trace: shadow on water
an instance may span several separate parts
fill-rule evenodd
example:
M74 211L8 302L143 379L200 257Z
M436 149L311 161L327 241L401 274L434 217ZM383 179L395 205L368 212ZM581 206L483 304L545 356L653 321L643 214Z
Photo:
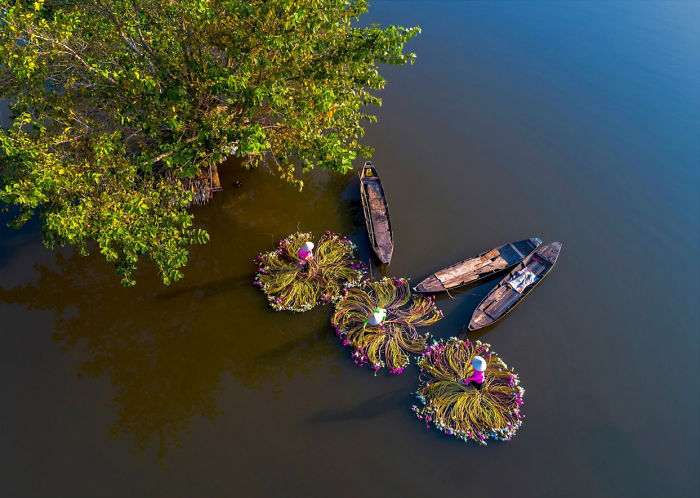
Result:
M0 301L56 313L54 340L66 352L74 350L89 357L77 367L78 375L96 378L107 375L116 391L112 401L118 417L111 431L114 436L132 434L137 450L142 451L155 444L161 457L179 444L196 416L212 419L219 415L216 398L225 374L230 374L246 387L259 389L282 378L311 372L329 356L335 344L322 336L329 331L330 308L322 306L303 315L273 312L261 292L251 284L255 270L253 260L258 253L273 248L277 240L298 229L313 231L317 236L327 229L350 235L357 229L346 207L352 201L340 200L347 188L348 176L328 175L307 178L303 194L279 184L279 180L261 171L248 171L233 165L221 173L225 185L240 180L242 188L224 190L208 207L197 208L196 221L211 233L211 243L192 249L185 279L167 288L157 282L152 268L139 269L136 288L122 289L115 274L99 254L84 256L56 253L55 266L37 265L38 281L7 290L0 287ZM274 226L278 233L263 233L260 228ZM298 227L299 219L303 219L306 226Z
M319 336L322 333L314 330L302 336L296 337L290 340L276 346L259 354L254 358L257 360L271 362L286 358L291 354L311 347L319 340ZM325 329L323 332L327 332Z
M467 331L468 324L475 309L487 294L498 284L506 273L502 273L471 284L444 292L425 294L433 297L439 309L443 311L444 316L438 329L448 331L448 335L440 335L435 328L430 330L437 338L455 336L463 337ZM422 281L417 278L412 284Z
M698 211L700 94L698 2L533 2L372 2L371 22L424 26L410 48L420 55L411 70L388 66L378 126L369 127L365 140L377 147L375 159L387 191L396 241L391 274L420 276L496 245L530 233L565 240L568 248L554 275L527 304L499 325L470 333L471 338L485 337L522 375L526 393L526 422L513 442L480 448L419 426L402 398L395 402L404 409L362 422L368 410L392 410L391 395L376 397L405 383L406 395L415 385L407 372L387 385L367 371L352 371L343 386L323 373L354 369L328 327L328 306L299 315L273 312L252 284L253 258L291 232L332 230L352 236L365 263L370 258L355 175L310 177L302 195L260 171L227 168L220 172L224 189L209 206L194 209L197 223L211 231L211 243L193 248L185 279L165 290L149 270L139 272L135 289L121 289L113 270L100 256L57 258L38 245L39 228L0 232L2 299L51 313L17 313L28 323L2 328L6 390L0 444L5 450L2 496L100 496L108 489L114 496L290 496L331 496L359 494L347 484L356 476L369 476L364 494L379 496L455 496L466 490L487 496L576 497L699 496L698 355ZM199 436L178 453L175 477L149 472L148 461L131 462L99 441L108 412L83 409L95 399L87 381L63 402L61 386L76 387L70 378L78 361L80 373L113 384L114 432L145 446L171 447L188 429ZM437 298L446 317L429 330L438 339L457 333L496 281ZM55 340L69 353L47 365L41 333L56 328ZM215 416L225 408L227 421L211 432L197 418ZM276 434L256 430L258 421L273 424ZM336 420L355 420L353 430L340 430ZM90 415L96 425L72 432ZM248 411L235 408L245 402L256 403ZM18 309L0 304L7 317ZM307 424L326 421L319 431Z
M319 423L331 423L344 422L356 420L362 420L374 418L389 412L405 408L407 400L412 397L403 388L381 394L366 400L348 409L336 409L320 411L315 414L308 419L308 423L312 425Z
M239 277L228 277L197 285L194 285L171 290L169 289L154 295L154 299L158 301L163 300L167 300L182 297L188 295L199 298L206 297L210 297L231 291L240 286L249 285L251 280L250 273Z

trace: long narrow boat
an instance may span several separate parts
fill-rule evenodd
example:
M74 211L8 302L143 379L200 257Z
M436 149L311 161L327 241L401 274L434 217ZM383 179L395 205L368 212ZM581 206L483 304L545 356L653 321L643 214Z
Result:
M518 265L485 297L474 312L469 325L469 330L476 330L492 324L501 319L516 307L543 279L553 269L561 250L562 246L561 242L552 242L552 243L541 246Z
M392 257L394 244L393 235L386 198L381 181L374 166L367 160L360 173L360 190L363 209L370 244L379 261L383 264L389 264Z
M507 269L519 263L541 244L541 240L536 237L531 238L499 246L489 251L482 253L475 257L467 259L438 271L429 276L414 287L416 291L428 293L440 292L471 283Z

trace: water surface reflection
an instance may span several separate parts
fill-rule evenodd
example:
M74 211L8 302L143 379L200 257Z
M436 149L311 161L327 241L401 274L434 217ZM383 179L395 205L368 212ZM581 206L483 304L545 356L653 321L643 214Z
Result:
M31 284L1 291L0 298L7 303L23 304L34 310L52 310L56 316L54 339L65 351L78 347L90 357L78 367L79 376L108 376L116 392L113 400L118 416L111 433L133 435L138 449L142 450L155 441L161 455L177 444L195 416L212 419L219 414L216 399L223 375L229 372L248 387L274 381L278 377L307 373L331 355L332 342L322 339L328 332L329 306L306 313L302 321L297 314L271 312L261 292L251 285L254 271L253 255L273 247L277 239L298 228L319 233L327 227L349 235L356 230L351 213L358 201L349 192L343 197L353 179L340 175L310 177L303 195L279 185L279 181L261 171L247 172L234 163L221 175L225 182L241 181L242 186L219 193L212 205L197 212L198 220L216 234L207 246L195 249L185 279L170 287L159 286L149 268L139 272L135 289L123 289L99 253L83 258L75 252L56 255L55 265L37 265L38 280ZM307 226L300 226L298 213L305 211L317 213L316 219ZM286 210L271 209L267 195L274 196L276 206L283 204ZM275 233L260 231L275 225Z
M224 176L225 192L195 214L213 236L210 245L194 248L184 281L165 289L148 269L139 272L135 289L121 289L111 268L97 256L83 259L63 251L59 257L40 247L36 222L21 232L0 229L0 376L4 380L0 440L0 494L4 496L426 496L458 496L466 491L486 496L579 497L698 496L700 389L700 268L696 259L700 246L700 92L700 5L696 2L387 2L373 0L371 21L423 26L423 34L410 43L419 60L412 68L390 68L378 125L368 128L367 141L378 147L374 158L389 197L396 247L389 273L418 281L436 269L502 243L535 235L566 245L555 270L515 312L492 329L476 333L518 370L526 390L524 425L512 442L478 448L421 428L410 410L416 370L389 377L354 367L328 327L329 307L298 315L272 312L251 282L254 256L298 228L319 232L328 229L353 236L366 260L369 253L357 213L357 187L353 178L316 174L301 195L265 174L232 168ZM462 327L496 279L439 299L446 318L429 329L437 337L450 337ZM153 447L167 452L167 470L161 470ZM131 458L132 436L146 453ZM76 368L88 377L76 381ZM109 439L109 427L122 436Z

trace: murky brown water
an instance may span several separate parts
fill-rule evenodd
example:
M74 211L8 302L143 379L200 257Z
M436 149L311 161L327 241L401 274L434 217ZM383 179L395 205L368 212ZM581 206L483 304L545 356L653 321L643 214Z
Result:
M3 379L0 442L0 495L62 497L129 496L553 496L696 496L700 490L698 285L700 153L700 10L696 3L498 2L374 2L370 21L423 26L423 35L410 46L420 57L414 68L390 68L379 123L367 132L389 200L397 245L389 273L417 281L436 269L504 242L534 235L565 243L557 268L512 316L480 336L519 371L525 389L525 423L513 441L479 448L424 429L410 411L417 382L413 366L400 376L377 375L354 366L328 326L329 306L302 314L274 313L252 283L255 256L298 228L319 233L327 229L352 236L368 259L355 178L315 173L301 195L261 171L248 172L232 164L222 172L226 190L195 215L212 236L211 244L193 249L185 280L167 288L159 285L151 268L139 272L135 289L122 289L110 266L98 255L82 259L70 250L43 250L36 222L19 232L0 227L0 370ZM438 301L447 317L430 330L439 338L456 334L495 279Z

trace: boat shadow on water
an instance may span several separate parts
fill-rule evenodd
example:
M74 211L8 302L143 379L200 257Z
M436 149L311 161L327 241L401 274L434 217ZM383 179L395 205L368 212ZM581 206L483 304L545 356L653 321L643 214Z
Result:
M462 315L466 321L464 321L460 328L459 335L471 340L479 340L495 329L523 304L529 299L534 292L535 288L545 280L548 275L546 275L540 280L535 285L516 305L507 311L504 315L494 322L490 324L475 330L469 330L469 323L471 318L481 302L493 289L497 287L504 275L500 274L491 278L490 280L497 281L495 286L491 281L489 286L483 285L486 290L484 293L472 293L473 299L470 299L469 303L459 308L461 309L470 310Z
M432 296L438 306L444 312L444 317L441 321L440 328L452 331L449 335L456 335L463 336L468 327L469 321L474 311L478 305L483 299L500 281L504 275L500 273L481 280L458 288L443 292L437 293L416 293L427 296Z

